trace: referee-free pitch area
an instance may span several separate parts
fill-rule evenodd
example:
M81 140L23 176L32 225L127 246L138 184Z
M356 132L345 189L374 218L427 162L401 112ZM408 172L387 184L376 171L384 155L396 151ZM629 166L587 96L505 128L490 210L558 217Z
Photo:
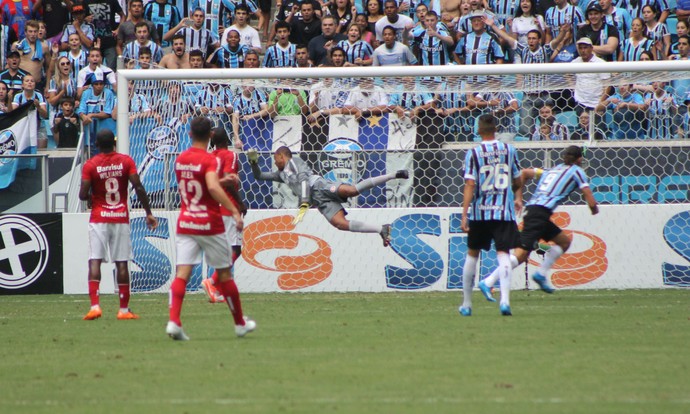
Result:
M102 297L103 318L95 321L81 320L89 306L87 295L9 296L0 297L0 413L333 413L640 413L690 413L690 290L669 289L616 291L557 291L553 296L534 291L512 292L513 317L500 317L498 308L475 293L472 317L461 317L457 311L462 294L425 292L329 294L243 294L245 312L258 322L258 330L244 338L236 338L226 305L207 303L203 294L187 294L183 311L183 325L191 341L174 342L163 333L167 319L167 295L133 295L131 307L142 319L131 321L116 321L117 296Z

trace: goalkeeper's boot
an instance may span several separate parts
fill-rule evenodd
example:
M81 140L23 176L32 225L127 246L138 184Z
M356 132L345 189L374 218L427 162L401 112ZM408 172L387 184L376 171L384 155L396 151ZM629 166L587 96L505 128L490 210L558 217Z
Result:
M467 317L472 315L472 311L471 307L465 307L461 306L458 310L460 314L461 315Z
M512 316L512 314L510 306L506 304L501 304L500 307L500 311L501 315L506 316Z
M89 311L83 318L83 320L94 320L100 318L102 315L102 311L100 307L96 307L98 308L93 308L89 310Z
M478 286L482 294L483 294L487 301L492 302L496 302L496 300L492 295L491 288L487 286L483 280L478 283Z
M254 331L255 330L257 325L255 321L251 319L246 316L243 317L245 324L243 325L235 325L235 332L238 337L243 337L247 334Z
M130 320L139 319L139 315L135 314L128 309L126 312L121 311L118 311L117 318L119 320Z
M169 321L166 327L166 334L174 340L186 341L190 339L184 332L181 326L178 326L175 322Z
M409 171L407 170L398 170L396 173L395 178L398 179L408 179L409 177Z
M224 297L220 294L218 290L213 283L211 278L207 278L202 280L202 287L207 295L210 303L216 303L225 301Z
M391 228L390 224L385 224L384 226L383 224L380 234L383 240L383 246L386 247L390 245L391 239Z
M542 275L537 272L535 272L532 276L532 278L539 286L541 290L545 292L550 294L554 292L556 290L552 287L551 287L546 279L546 277Z

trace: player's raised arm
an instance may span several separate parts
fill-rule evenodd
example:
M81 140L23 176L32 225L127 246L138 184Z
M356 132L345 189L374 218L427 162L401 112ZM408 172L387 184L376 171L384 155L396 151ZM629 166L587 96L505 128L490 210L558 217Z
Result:
M255 149L249 149L247 153L248 160L254 176L256 180L274 181L283 182L278 171L267 172L263 172L258 165L258 151Z

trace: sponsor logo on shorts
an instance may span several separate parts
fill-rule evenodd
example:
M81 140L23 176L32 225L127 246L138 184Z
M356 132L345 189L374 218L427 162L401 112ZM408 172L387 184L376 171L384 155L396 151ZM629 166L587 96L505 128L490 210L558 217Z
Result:
M4 246L0 250L0 287L8 289L18 289L28 286L39 278L45 269L49 258L49 247L46 235L37 223L23 216L15 215L0 216L0 245Z
M283 290L297 290L316 285L327 279L333 272L332 251L331 246L325 241L312 235L293 232L296 226L292 223L294 216L285 215L257 221L246 227L243 232L244 245L242 252L243 259L249 264L258 268L274 272L280 272L277 281L279 288ZM302 254L290 254L295 251L302 252L312 246L312 250Z

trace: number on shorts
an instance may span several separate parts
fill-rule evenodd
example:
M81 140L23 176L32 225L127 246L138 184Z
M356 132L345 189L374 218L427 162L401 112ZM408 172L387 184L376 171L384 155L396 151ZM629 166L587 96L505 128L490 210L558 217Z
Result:
M494 165L485 165L480 168L480 175L487 175L485 179L482 182L481 189L482 191L501 190L507 189L510 183L510 170L507 164L498 164Z
M186 180L182 179L179 183L181 197L190 212L198 212L207 210L207 206L199 204L199 202L203 194L202 186L197 180Z
M116 205L120 203L121 199L119 191L119 183L117 179L112 177L105 180L105 186L106 193L105 198L107 205Z

